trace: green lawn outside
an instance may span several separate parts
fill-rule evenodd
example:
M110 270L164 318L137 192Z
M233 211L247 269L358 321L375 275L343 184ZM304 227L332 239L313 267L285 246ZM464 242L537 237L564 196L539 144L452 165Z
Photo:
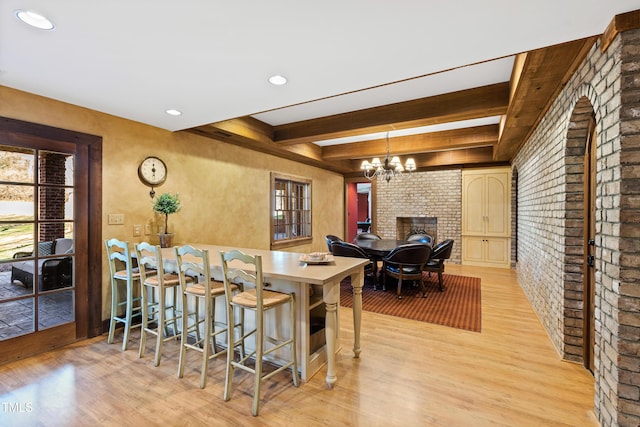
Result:
M0 260L12 259L14 253L22 251L32 251L34 239L33 223L0 223ZM28 221L27 217L18 217L10 219L13 221L26 220Z

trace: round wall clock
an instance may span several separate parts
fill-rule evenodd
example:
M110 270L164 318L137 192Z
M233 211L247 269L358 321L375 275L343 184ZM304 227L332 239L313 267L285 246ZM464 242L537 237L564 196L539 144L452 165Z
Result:
M138 175L141 181L146 185L152 187L150 194L152 198L155 194L152 188L162 184L166 180L167 172L166 164L160 159L154 156L149 156L141 162L138 168Z

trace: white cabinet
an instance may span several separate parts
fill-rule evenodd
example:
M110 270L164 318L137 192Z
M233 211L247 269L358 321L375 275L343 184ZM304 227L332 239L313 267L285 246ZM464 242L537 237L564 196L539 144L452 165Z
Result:
M511 232L510 215L510 191L511 173L509 168L494 168L490 169L467 170L462 172L462 263L470 265L480 265L509 268L510 263L510 237Z
M463 264L470 265L474 265L500 267L504 268L509 267L510 238L490 237L462 236L462 244Z

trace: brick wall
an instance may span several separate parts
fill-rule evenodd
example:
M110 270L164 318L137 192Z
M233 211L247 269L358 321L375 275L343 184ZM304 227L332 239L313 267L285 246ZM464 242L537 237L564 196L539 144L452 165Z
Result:
M376 182L372 189L375 193L376 207L375 228L374 232L385 238L396 239L396 217L437 217L437 241L451 238L455 241L450 262L459 264L461 260L461 216L462 212L461 177L461 169L455 170L419 172L414 172L401 179L393 179L389 182Z
M611 309L605 320L610 320L619 330L612 329L609 345L613 350L606 354L611 367L611 376L618 376L618 422L622 425L640 425L640 190L640 92L640 29L621 33L622 47L620 52L621 66L621 83L616 89L621 91L620 104L620 127L609 126L606 131L614 135L619 131L621 137L610 139L602 148L602 164L606 169L601 178L603 183L603 224L602 228L603 240L603 282L605 289L603 307Z
M640 426L640 272L640 123L640 30L633 30L620 34L603 54L597 43L555 101L537 128L513 161L514 174L517 178L517 269L520 284L559 352L568 360L582 361L583 338L582 321L583 246L582 217L583 158L587 134L585 120L593 114L596 120L597 142L596 230L595 367L595 414L602 425Z
M62 154L47 152L42 151L39 156L39 179L41 184L54 185L49 187L44 185L40 187L39 201L39 210L40 220L62 220L65 216L65 188L64 190L66 168L65 164L67 156ZM58 222L40 222L39 241L49 241L58 238L64 237L64 223Z

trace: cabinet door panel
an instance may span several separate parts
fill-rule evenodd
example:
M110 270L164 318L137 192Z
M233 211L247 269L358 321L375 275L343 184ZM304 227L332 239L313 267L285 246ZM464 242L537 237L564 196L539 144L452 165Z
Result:
M507 173L501 173L497 174L489 174L486 181L487 189L487 210L486 235L496 235L505 236L509 235L509 231L508 227L510 222L508 216L509 207L508 200L509 195L507 177Z
M485 221L484 203L484 176L480 175L464 175L463 178L464 209L462 230L463 228L463 234L475 234L480 235L484 234Z
M463 263L469 262L474 263L480 263L484 262L484 239L481 237L462 237L462 259Z
M490 264L496 264L500 266L508 266L509 262L509 239L505 238L490 238L485 240L485 248L486 262Z

